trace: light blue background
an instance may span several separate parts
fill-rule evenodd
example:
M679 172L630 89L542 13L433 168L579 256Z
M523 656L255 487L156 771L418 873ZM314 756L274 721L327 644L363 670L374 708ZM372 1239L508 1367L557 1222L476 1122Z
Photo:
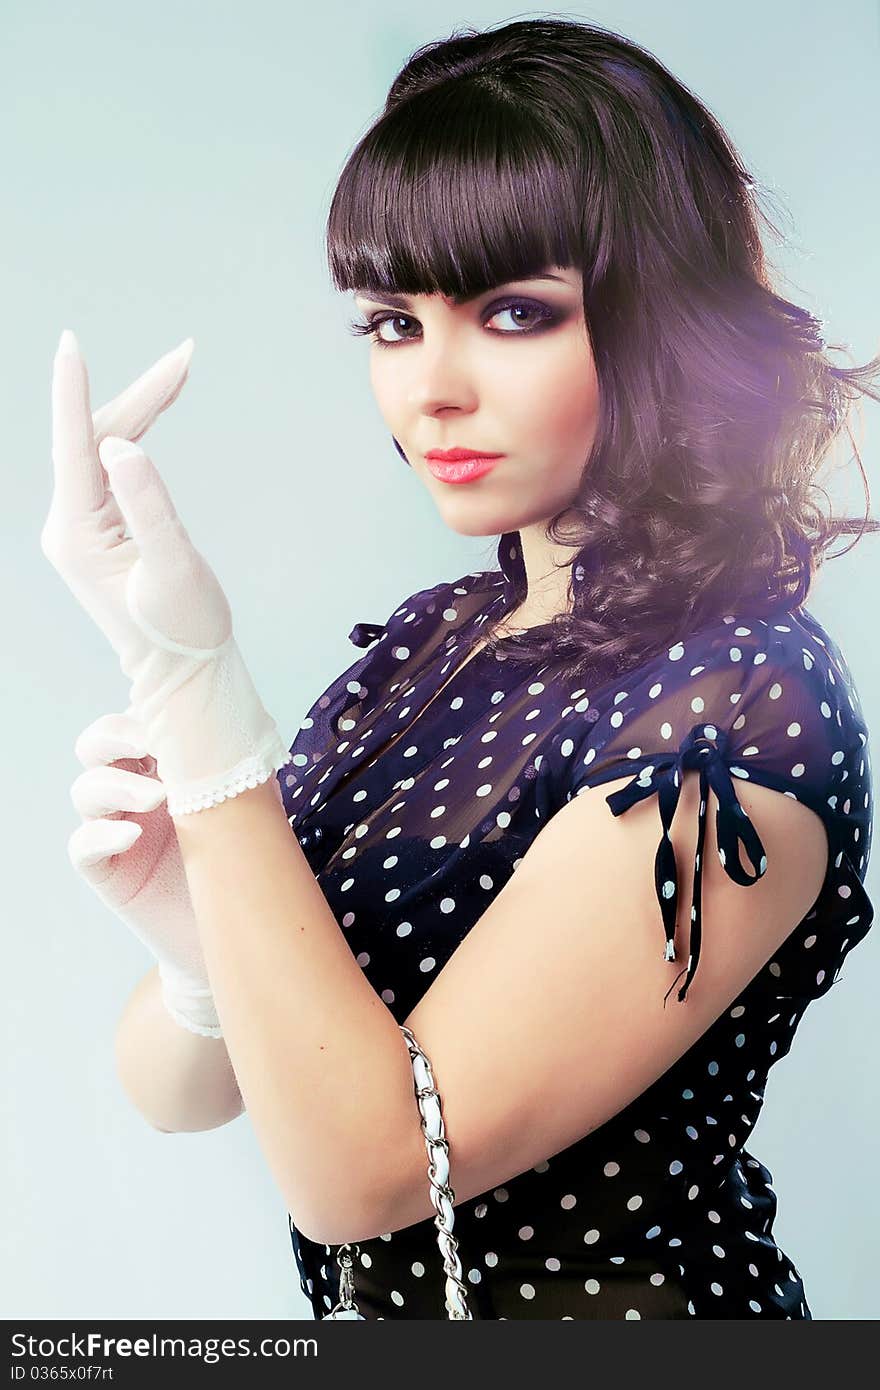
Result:
M6 620L3 972L4 981L3 1310L5 1318L310 1318L298 1285L283 1207L246 1117L213 1132L170 1136L154 1132L128 1102L114 1073L113 1034L126 998L152 960L70 868L65 844L78 822L68 790L81 768L72 751L77 734L100 714L125 708L127 689L111 650L42 555L38 542L51 494L49 381L60 330L73 327L89 363L95 408L189 334L197 345L185 393L147 438L189 532L217 570L232 604L240 644L264 701L290 739L313 698L358 655L346 638L356 620L382 621L404 595L494 561L494 542L451 534L393 448L368 386L366 343L344 332L351 305L331 290L321 243L332 187L348 152L381 107L389 83L411 50L464 24L486 27L547 12L610 24L650 48L718 114L759 179L772 188L794 246L771 256L789 276L789 296L815 310L860 363L880 348L877 237L878 13L874 3L632 3L550 12L412 3L249 3L53 4L16 0L0 20L2 171L3 602ZM770 1166L780 1203L775 1235L802 1273L815 1318L876 1318L878 1112L876 1007L879 931L851 955L838 986L808 1011L791 1054L774 1069L751 1149ZM880 733L880 672L876 634L880 541L869 538L822 574L808 604L846 652L873 732ZM865 403L863 460L879 498L878 407ZM858 516L863 498L855 464L841 495ZM876 862L867 885L880 898Z

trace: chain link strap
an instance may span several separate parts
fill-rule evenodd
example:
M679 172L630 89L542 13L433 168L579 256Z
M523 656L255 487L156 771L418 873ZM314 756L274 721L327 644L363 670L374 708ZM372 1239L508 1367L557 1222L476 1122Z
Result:
M409 1028L399 1024L409 1051L413 1068L415 1093L429 1160L428 1172L431 1199L437 1213L434 1219L438 1232L438 1243L446 1275L445 1296L447 1314L450 1320L473 1320L467 1304L467 1291L463 1282L457 1239L453 1236L455 1192L449 1184L449 1148L442 1118L440 1097L435 1085L430 1062ZM340 1269L340 1299L334 1307L322 1320L365 1320L357 1306L354 1296L352 1246L347 1242L339 1247L337 1259Z

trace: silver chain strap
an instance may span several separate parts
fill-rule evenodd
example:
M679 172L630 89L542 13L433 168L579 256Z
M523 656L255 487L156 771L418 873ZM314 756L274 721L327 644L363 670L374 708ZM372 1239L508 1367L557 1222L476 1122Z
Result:
M473 1320L468 1306L456 1239L453 1235L455 1192L449 1184L449 1148L442 1119L440 1097L435 1085L430 1062L409 1028L399 1025L407 1044L413 1066L415 1093L429 1160L428 1173L431 1199L437 1214L434 1219L438 1232L438 1243L446 1276L445 1292L447 1313L450 1320ZM340 1300L322 1320L365 1320L355 1301L352 1271L353 1263L350 1243L339 1246L337 1259L340 1269Z

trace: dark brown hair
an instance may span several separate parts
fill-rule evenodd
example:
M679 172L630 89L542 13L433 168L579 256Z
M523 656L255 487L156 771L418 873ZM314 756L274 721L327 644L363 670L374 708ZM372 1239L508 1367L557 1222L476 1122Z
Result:
M565 671L627 667L723 614L744 610L760 616L801 605L835 537L880 529L871 516L835 518L817 475L844 430L856 455L870 510L870 489L849 424L850 405L860 393L879 401L880 355L863 366L833 364L820 321L773 288L759 227L783 236L758 203L758 186L711 112L649 52L613 31L567 18L514 21L486 32L467 29L416 50L396 77L381 113L347 159L332 198L326 233L330 273L337 289L471 296L554 265L581 269L585 317L599 381L599 424L574 503L547 522L547 537L572 547L571 611L502 643L507 656L530 661L563 661Z

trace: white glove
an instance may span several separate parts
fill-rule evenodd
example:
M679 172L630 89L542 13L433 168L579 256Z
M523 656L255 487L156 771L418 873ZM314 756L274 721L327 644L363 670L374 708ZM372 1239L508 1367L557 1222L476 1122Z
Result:
M69 843L71 861L117 916L122 905L130 908L128 922L143 941L141 906L164 896L180 922L182 954L168 957L168 967L160 967L164 1002L178 1022L199 1031L204 1027L212 1034L217 1022L212 1005L201 995L188 995L187 988L201 988L205 966L192 955L190 931L194 931L185 917L190 893L182 871L169 866L175 851L180 859L175 836L162 849L157 827L162 823L174 829L168 814L159 807L142 821L150 834L141 840L136 824L118 825L113 814L126 805L115 782L113 796L103 800L112 810L110 817L76 829ZM189 339L165 355L118 395L91 415L91 434L97 442L109 434L134 440L143 436L158 417L176 401L186 381L194 343ZM90 765L119 756L113 743L108 749L86 730L83 757ZM101 525L123 531L126 522L117 508L114 513L111 493L101 516ZM151 887L145 865L150 856L158 884ZM80 809L87 815L92 794L89 783ZM155 787L148 788L148 806L154 806ZM139 876L139 893L131 887L130 876ZM125 853L131 856L124 867L116 856ZM139 840L137 851L130 851L134 838ZM134 725L124 731L137 738ZM182 974L173 967L178 960Z
M214 1037L223 1036L208 978L175 827L165 805L165 789L155 773L155 760L146 754L141 727L130 712L100 716L79 735L74 749L85 770L75 780L69 790L74 807L84 819L67 841L71 864L107 907L131 930L157 960L163 1001L174 1020L194 1033Z
M116 650L123 671L132 681L131 708L143 725L147 747L155 754L171 817L202 810L268 780L291 759L288 747L260 700L234 639L230 606L214 571L195 547L176 512L163 480L144 451L124 437L105 437L99 451L93 431L86 366L73 333L64 332L55 357L52 384L54 495L41 538L42 550ZM212 477L211 459L199 461L205 477Z

